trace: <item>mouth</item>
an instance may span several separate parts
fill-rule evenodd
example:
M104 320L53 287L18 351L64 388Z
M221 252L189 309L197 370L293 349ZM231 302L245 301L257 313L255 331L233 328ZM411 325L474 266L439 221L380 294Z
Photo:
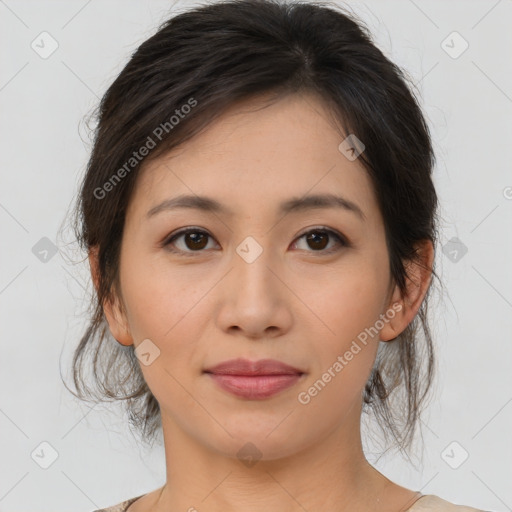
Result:
M235 396L251 400L260 400L268 398L296 384L306 374L301 370L277 360L266 359L253 362L239 358L221 363L204 371L221 389Z

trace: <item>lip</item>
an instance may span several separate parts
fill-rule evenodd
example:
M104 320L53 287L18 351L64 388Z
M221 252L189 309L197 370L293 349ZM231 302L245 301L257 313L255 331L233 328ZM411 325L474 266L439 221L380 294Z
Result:
M241 358L237 358L223 362L204 371L207 373L230 375L248 376L261 375L285 375L304 374L301 370L274 359L264 359L253 361Z
M253 400L261 400L272 396L296 384L304 374L301 370L277 360L265 359L254 361L239 358L223 362L206 370L205 373L209 375L220 388L236 396Z

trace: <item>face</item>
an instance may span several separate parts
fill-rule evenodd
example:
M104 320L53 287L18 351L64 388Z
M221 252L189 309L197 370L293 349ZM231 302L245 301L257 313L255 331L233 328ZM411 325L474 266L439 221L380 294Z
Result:
M292 455L343 433L358 431L362 392L375 359L379 340L396 336L397 309L392 310L396 290L391 281L383 222L369 177L359 161L349 159L338 148L344 137L335 129L321 103L312 96L290 96L262 110L256 102L230 109L206 130L176 150L145 165L127 211L120 258L120 283L124 314L108 311L109 325L118 342L135 345L144 355L140 366L149 387L160 405L164 431L179 433L199 445L232 457L249 441L269 460ZM294 375L266 377L213 376L205 371L220 363L237 358L278 360L300 371ZM342 199L316 203L306 202L311 195ZM174 206L168 202L185 195L192 198Z

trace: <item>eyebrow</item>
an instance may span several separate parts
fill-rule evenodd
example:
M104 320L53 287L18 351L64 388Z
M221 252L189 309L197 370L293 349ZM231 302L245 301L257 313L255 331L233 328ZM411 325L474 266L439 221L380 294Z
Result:
M290 213L300 212L315 209L337 208L353 213L364 221L366 218L361 208L353 202L341 196L329 193L327 194L320 194L310 195L298 198L292 198L283 202L279 206L278 213L284 215ZM189 195L182 195L165 200L152 208L147 212L147 218L150 218L162 212L181 208L196 209L201 211L229 216L234 216L234 212L216 200L205 196Z

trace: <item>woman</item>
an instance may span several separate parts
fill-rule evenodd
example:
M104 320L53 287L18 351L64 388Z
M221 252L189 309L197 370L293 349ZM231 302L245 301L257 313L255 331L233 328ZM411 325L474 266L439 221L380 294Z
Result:
M96 138L77 206L77 236L88 255L97 294L94 317L74 356L75 382L82 398L88 393L80 374L90 353L103 395L127 399L131 420L149 440L162 427L168 481L160 488L103 510L125 512L261 510L308 511L476 511L399 486L369 465L363 453L360 424L363 411L373 411L390 443L404 449L410 445L433 374L432 340L425 313L433 275L437 198L432 179L434 157L428 128L419 106L400 70L376 48L363 24L337 6L264 0L216 2L173 17L140 46L101 100Z

